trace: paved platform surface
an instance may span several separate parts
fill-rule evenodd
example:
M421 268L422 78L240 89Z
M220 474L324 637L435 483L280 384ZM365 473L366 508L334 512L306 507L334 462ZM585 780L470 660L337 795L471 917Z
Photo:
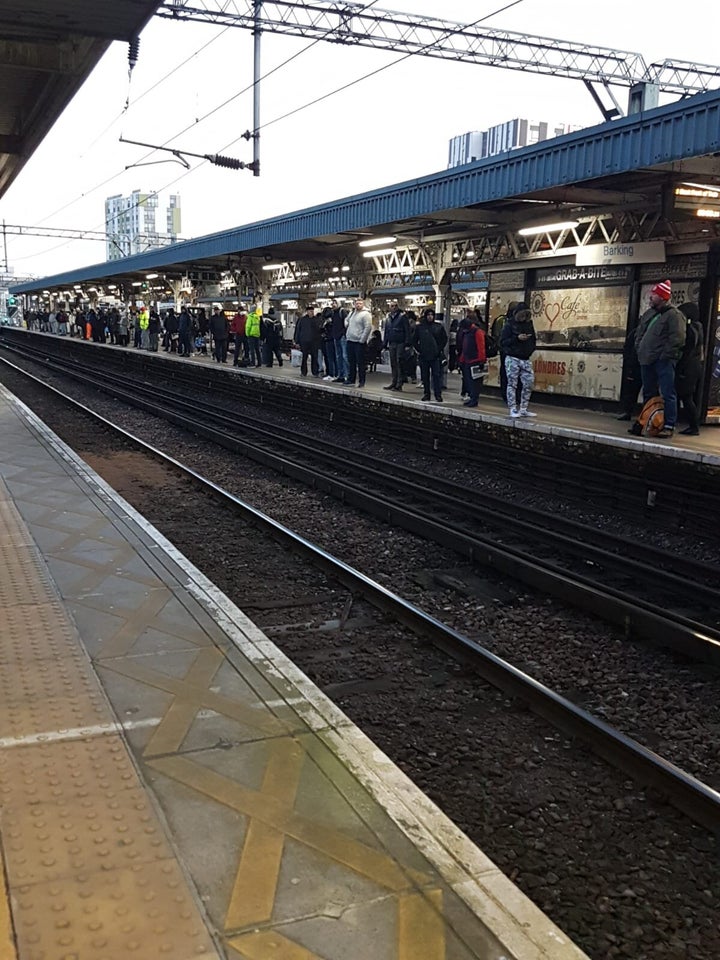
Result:
M0 829L0 956L4 960L189 960L196 957L276 960L581 960L585 956L215 587L4 388L0 389Z

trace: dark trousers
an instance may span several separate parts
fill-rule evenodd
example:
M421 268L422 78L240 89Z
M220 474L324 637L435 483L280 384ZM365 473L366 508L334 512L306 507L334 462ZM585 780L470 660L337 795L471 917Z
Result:
M691 392L683 392L678 395L678 400L681 404L688 422L689 428L693 430L699 430L699 412L695 397L695 389Z
M214 338L214 356L217 362L223 362L226 360L228 351L228 339L220 339Z
M366 378L366 344L355 341L347 340L348 372L347 381L349 385L354 385L356 378L360 386L364 386Z
M401 388L403 380L402 365L402 360L405 348L405 342L401 343L389 343L388 348L391 368L392 380L391 385L396 388Z
M251 366L261 366L262 364L260 345L260 338L256 336L249 336L247 339L249 359Z
M639 363L624 374L621 384L620 399L620 405L622 413L632 416L634 412L642 386L642 381Z
M236 366L239 364L240 357L242 353L243 359L247 361L249 358L248 344L246 336L243 334L234 334L234 352L233 361Z
M426 360L421 357L420 360L421 380L423 385L423 396L430 398L431 392L431 379L435 399L442 399L442 377L441 360L439 357L432 360Z
M300 344L300 348L302 352L301 365L301 375L307 375L307 362L309 356L310 358L311 371L313 376L318 376L319 372L318 355L319 345L315 343L310 344Z
M192 353L192 345L189 331L179 333L178 346L178 354L185 356L190 356Z
M468 363L464 363L460 365L461 369L463 388L463 394L467 396L468 402L477 405L479 394L479 388L482 382L481 378L475 379L472 377L471 370L473 365Z

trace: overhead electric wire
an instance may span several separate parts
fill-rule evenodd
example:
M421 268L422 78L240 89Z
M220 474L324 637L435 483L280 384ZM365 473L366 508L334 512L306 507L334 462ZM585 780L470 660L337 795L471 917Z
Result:
M340 86L261 125L257 132L299 113L384 71L410 58L418 55L419 51L414 51L403 55L384 65ZM245 93L253 89L255 82L253 82L165 141L161 146L166 146L178 137L210 117ZM317 38L259 78L258 83L267 78L321 42L323 38ZM462 24L465 28L475 26L506 11L521 4L525 0L513 0L468 24ZM203 160L193 168L185 172L149 195L156 196L204 166L209 161ZM81 199L120 176L126 170L122 170L77 199ZM31 256L42 256L76 241L70 240ZM217 153L223 153L246 137L240 135L220 149ZM367 11L380 0L372 0L362 8ZM440 40L452 35L453 30L449 29L442 36ZM154 153L150 150L139 162L141 163ZM17 260L31 259L29 256L13 258ZM437 43L437 37L432 44L427 44L423 50ZM347 16L351 16L358 11L353 10Z

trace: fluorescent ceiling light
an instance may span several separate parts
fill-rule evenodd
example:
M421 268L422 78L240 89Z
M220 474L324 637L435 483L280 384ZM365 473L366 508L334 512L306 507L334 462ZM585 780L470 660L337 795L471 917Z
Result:
M281 269L286 265L283 263L278 263L274 264L266 264L262 266L263 271L268 271Z
M518 234L522 236L529 236L575 228L579 225L579 221L572 220L568 221L557 222L525 228L518 230Z
M146 279L149 280L156 279L159 275L156 273L149 273L147 274L146 275Z
M130 284L134 287L139 287L143 284L142 283L141 281L137 281Z
M386 249L375 250L362 253L364 258L368 258L387 255L395 253L395 248L384 248Z
M359 242L359 247L366 247L379 246L381 245L395 242L396 238L395 236L384 236L386 237L381 237L369 239Z

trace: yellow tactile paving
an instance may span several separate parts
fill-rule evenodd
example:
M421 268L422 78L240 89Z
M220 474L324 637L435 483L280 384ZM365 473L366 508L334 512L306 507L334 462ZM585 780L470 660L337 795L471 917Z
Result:
M38 555L12 505L2 500L0 515L0 601L5 607L0 633L0 938L0 960L120 960L168 956L168 958L218 957L203 917L165 835L164 828L140 780L96 676Z

